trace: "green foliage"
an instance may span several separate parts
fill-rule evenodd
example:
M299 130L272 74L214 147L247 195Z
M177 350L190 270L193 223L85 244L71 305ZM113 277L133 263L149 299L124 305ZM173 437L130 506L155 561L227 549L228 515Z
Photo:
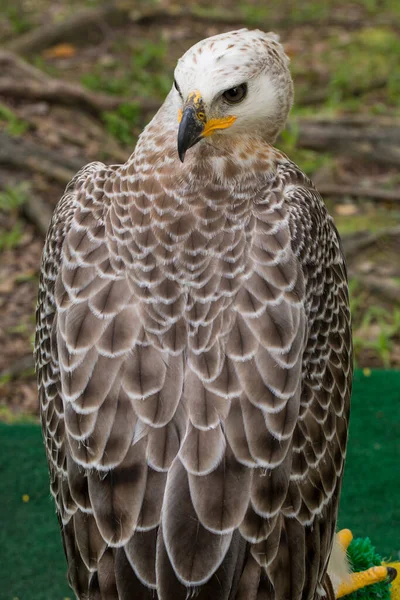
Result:
M124 65L112 60L105 64L97 63L91 72L82 76L81 83L92 90L105 92L110 94L127 96L127 100L133 96L158 97L163 98L168 92L171 86L171 71L170 66L166 64L167 48L164 41L154 42L147 40L136 43L134 47L127 50L133 54L128 65Z
M374 566L379 566L382 562L382 558L376 551L369 538L358 538L351 541L348 550L348 555L351 567L353 571L357 572L366 570ZM387 580L379 583L368 586L345 597L348 600L390 600L390 591L391 585Z
M351 278L348 283L349 290L350 308L351 314L354 322L357 314L357 318L358 317L360 309L362 309L363 303L364 301L364 297L361 291L360 281L356 278Z
M15 212L26 202L27 198L28 190L28 186L24 183L22 183L13 187L7 186L3 192L0 192L0 210L7 213Z
M5 126L7 133L13 136L20 136L28 130L29 124L22 120L18 118L16 114L9 108L5 105L0 103L0 126Z
M122 95L126 93L129 86L129 82L127 77L115 78L111 77L105 69L99 65L95 65L92 72L84 75L81 78L82 84L92 90L105 92L109 94L118 95Z
M50 76L54 77L56 78L60 76L60 72L59 71L54 65L45 60L42 56L38 55L33 58L33 63L36 67L44 72Z
M22 335L28 332L28 325L25 323L18 323L20 324L7 328L6 332L12 335Z
M26 184L22 183L13 187L9 186L2 192L0 192L0 210L4 213L12 215L16 218L18 214L19 208L23 205L27 198L28 188ZM16 219L10 230L0 230L0 252L9 249L15 248L20 244L23 234L23 223L19 220Z
M164 41L162 40L155 42L149 40L145 40L135 45L134 54L132 58L132 65L133 69L140 70L148 68L155 70L164 66L164 58L167 53L167 47Z
M21 273L15 276L15 283L20 284L28 282L37 282L38 280L38 273L34 272L28 272L24 273ZM32 318L34 322L35 318L33 314Z
M167 55L167 48L165 42L161 40L157 42L144 41L136 46L131 61L131 72L132 76L136 82L137 89L139 94L160 97L164 97L170 90L172 83L172 78L169 67L166 66L165 59Z
M139 97L158 97L162 99L170 91L172 78L169 66L166 66L167 48L163 40L155 42L144 40L135 44L134 48L129 49L132 55L127 66L112 60L104 64L98 63L90 73L83 76L81 80L83 84L93 90L126 97L127 101L114 111L103 112L102 118L106 128L119 142L125 145L133 145L138 133L132 131L140 125L140 108L136 102L129 102L129 98Z
M351 218L345 215L335 215L335 223L341 235L350 234L359 231L368 231L371 233L378 232L385 228L396 227L399 223L400 215L400 211L394 210L388 210L381 207L377 208L373 207L370 211L366 209L359 213L351 216Z
M20 243L22 239L23 233L23 227L21 222L17 221L9 231L2 231L0 235L0 252L17 247Z
M318 170L331 164L333 159L330 154L304 149L297 149L290 157L301 169L304 173L310 177L312 177Z
M352 94L355 89L359 95L364 91L373 90L378 87L385 90L388 100L394 105L399 105L400 83L400 40L395 32L385 28L369 27L355 33L344 42L342 38L332 39L331 50L328 60L331 73L330 82L330 93L328 103L336 105ZM346 103L346 108L355 109L359 108L359 101L350 98Z
M328 1L323 2L317 1L315 2L304 2L300 3L296 6L296 10L293 15L293 22L300 24L307 21L312 22L316 22L321 21L328 18L331 12L331 7Z
M330 154L305 149L297 148L297 144L299 132L299 128L296 121L291 121L289 125L282 131L279 137L278 147L283 152L288 155L290 159L294 161L308 176L312 176L317 170L332 163L332 158Z
M5 9L5 13L14 34L22 34L32 28L32 24L27 16L23 12L22 8L16 3L12 2Z
M268 22L275 16L283 13L283 19L291 25L301 24L306 22L327 23L334 12L340 17L340 10L348 11L350 3L338 0L326 0L322 2L318 0L307 0L303 2L293 3L280 0L272 0L268 2L241 0L240 4L235 6L246 25L264 28L268 26ZM359 9L360 19L364 17L385 16L392 16L394 24L398 18L399 14L398 7L398 0L352 0L352 8ZM211 17L213 12L221 12L210 7ZM196 13L201 11L196 8ZM203 13L208 9L202 9Z
M361 282L357 279L353 279L349 281L350 303L350 308L354 325L353 345L356 362L359 355L363 350L371 350L377 355L385 368L390 368L391 364L391 356L394 345L394 340L400 336L400 309L395 307L392 311L380 306L367 306L367 293L363 291ZM371 339L371 331L376 331L374 339Z
M266 20L271 10L271 6L259 6L246 2L241 5L240 9L240 13L246 25L250 27L255 27Z
M121 143L125 145L133 145L135 137L133 134L133 129L137 124L140 113L140 107L135 103L129 103L120 105L117 110L103 113L102 117L107 130L111 134Z
M328 18L331 11L330 1L326 0L324 2L314 1L300 2L296 4L294 8L290 11L290 15L287 19L292 25L300 24L306 22L317 22ZM278 10L282 8L282 3L276 0L265 4L258 4L247 2L242 2L240 9L240 14L246 25L254 27L260 27L274 16Z
M290 151L294 151L296 148L299 133L299 129L298 125L295 121L292 122L281 132L280 137L281 146L285 152L290 153Z

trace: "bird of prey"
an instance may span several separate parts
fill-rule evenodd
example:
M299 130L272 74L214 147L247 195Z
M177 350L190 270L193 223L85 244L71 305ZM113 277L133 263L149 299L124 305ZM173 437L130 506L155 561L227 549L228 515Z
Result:
M352 362L350 322L345 263L337 231L315 187L302 171L272 144L285 124L292 102L293 88L286 55L275 35L243 29L205 39L189 49L177 63L174 85L161 108L142 134L127 163L111 167L95 161L82 169L71 181L55 211L44 247L37 313L36 355L42 424L51 481L67 559L69 582L80 600L166 600L312 600L333 595L327 567L333 541L347 438Z

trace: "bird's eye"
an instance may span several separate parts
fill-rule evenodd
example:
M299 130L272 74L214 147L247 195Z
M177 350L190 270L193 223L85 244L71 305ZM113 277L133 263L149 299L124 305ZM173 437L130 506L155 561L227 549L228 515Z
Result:
M242 101L246 97L247 93L247 84L244 83L240 85L233 88L227 90L223 93L223 97L227 102L232 103L238 103Z
M182 94L180 89L175 79L174 80L174 86L175 88L178 92L181 97L182 97Z

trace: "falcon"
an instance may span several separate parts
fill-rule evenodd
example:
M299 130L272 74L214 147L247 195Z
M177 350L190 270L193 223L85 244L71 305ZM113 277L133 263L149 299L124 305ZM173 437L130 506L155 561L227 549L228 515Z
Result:
M336 228L311 180L272 144L284 126L292 104L293 88L286 55L275 34L243 29L205 39L189 49L177 63L174 85L161 108L142 134L126 164L109 167L97 161L81 169L68 186L54 213L44 248L37 311L36 357L42 425L52 489L68 564L68 580L78 599L139 600L312 600L333 595L327 569L334 536L347 439L352 362L350 321L345 262Z

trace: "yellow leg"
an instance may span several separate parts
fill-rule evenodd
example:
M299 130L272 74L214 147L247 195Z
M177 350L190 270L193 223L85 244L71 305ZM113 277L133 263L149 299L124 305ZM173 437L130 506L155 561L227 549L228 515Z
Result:
M347 580L341 583L337 592L337 598L340 598L369 585L375 584L385 580L389 575L387 567L381 566L376 566L364 571L350 574Z

